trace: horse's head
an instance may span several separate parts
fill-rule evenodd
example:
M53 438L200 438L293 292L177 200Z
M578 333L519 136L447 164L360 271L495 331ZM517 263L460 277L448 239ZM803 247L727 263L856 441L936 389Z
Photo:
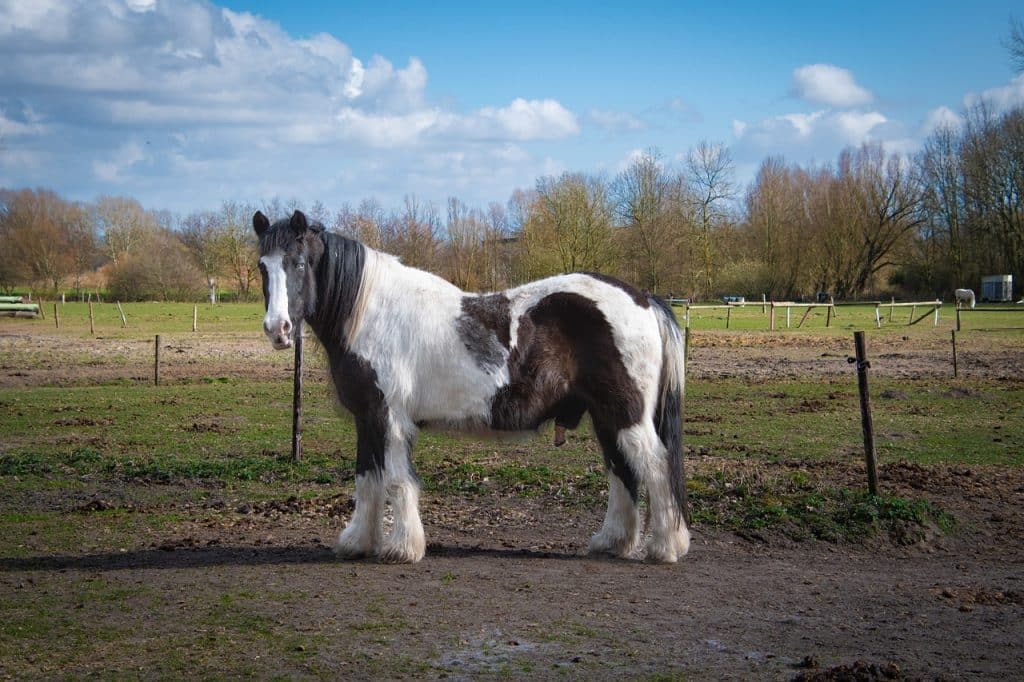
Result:
M317 234L324 229L318 224L309 225L302 212L296 210L290 219L278 220L272 226L266 216L257 211L253 217L253 227L259 238L259 267L261 272L266 311L263 324L264 330L274 347L279 350L291 347L297 323L313 312L316 301L315 267L324 247Z

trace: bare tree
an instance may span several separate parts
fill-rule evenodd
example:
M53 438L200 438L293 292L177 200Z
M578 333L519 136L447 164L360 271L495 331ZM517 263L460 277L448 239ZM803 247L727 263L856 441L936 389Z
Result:
M1014 70L1019 73L1024 72L1024 22L1018 18L1010 18L1010 35L1004 44L1009 51Z
M137 200L126 197L103 196L99 198L95 205L95 221L103 237L106 255L112 263L117 264L122 257L132 252L147 234L159 226L154 216L146 211Z
M182 222L180 236L182 243L186 246L199 269L204 275L208 288L210 304L217 304L217 278L224 269L227 261L222 226L218 215L211 212L196 212L187 216Z
M41 284L58 291L63 281L74 271L75 262L68 239L68 227L78 208L65 202L50 190L20 190L13 192L4 192L2 202L4 209L0 216L0 231L5 247L7 267L16 281Z
M614 261L613 235L611 231L612 210L607 183L600 178L578 174L565 173L558 178L546 177L537 181L537 199L531 208L524 232L527 258L531 276L540 276L563 272L573 272L583 270L605 271Z
M715 266L714 231L725 222L728 215L728 203L735 197L734 166L729 150L723 145L701 141L687 156L687 179L696 203L694 210L700 244L704 279L704 296L710 295L713 291L713 275Z
M249 205L226 201L222 206L219 218L220 226L220 249L223 255L224 266L236 284L239 298L251 299L251 289L258 276L258 256L255 236L251 228L251 217L255 212L255 208Z
M680 197L680 179L671 177L665 167L661 153L652 148L636 158L612 183L611 193L617 219L625 232L623 236L632 276L628 279L653 291L661 291L679 257L679 249L683 240L683 223L681 211L673 210L673 202Z

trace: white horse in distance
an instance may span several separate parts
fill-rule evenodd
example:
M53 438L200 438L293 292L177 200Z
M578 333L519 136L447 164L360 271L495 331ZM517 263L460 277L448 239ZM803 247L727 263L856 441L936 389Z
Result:
M956 289L954 293L955 302L958 307L967 304L971 309L975 309L976 299L973 290L969 289Z

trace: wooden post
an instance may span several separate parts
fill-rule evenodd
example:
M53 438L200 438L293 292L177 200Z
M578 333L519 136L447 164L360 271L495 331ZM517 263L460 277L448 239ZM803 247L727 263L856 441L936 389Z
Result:
M732 306L729 306L727 309L726 325L726 329L730 329L731 312Z
M195 304L193 310L193 314L192 331L197 333L197 322L198 308Z
M804 323L815 306L809 305L807 308L798 325L798 328L801 328Z
M122 327L126 329L127 325L126 316L121 305L119 301L116 301L116 305L120 315L122 322Z
M91 301L88 304L88 308L90 327L90 331L91 335L95 336L94 314L93 305Z
M160 336L158 333L155 337L155 347L154 370L154 385L159 387L160 379L160 349L161 343Z
M952 352L953 370L954 378L958 378L957 348L956 350L956 330L951 331Z
M59 316L58 307L55 302L53 305L55 325L58 330L60 326L60 321Z
M868 481L869 493L874 496L878 495L877 474L877 469L873 436L873 429L867 373L870 364L866 358L865 339L863 330L854 332L855 341L856 359L860 400L862 426Z
M688 363L689 350L690 346L690 328L686 327L684 330L684 366Z
M826 328L830 327L832 317L834 308L834 303L830 303L827 307L826 314Z
M293 385L292 462L300 462L302 451L302 390L303 380L302 376L303 358L303 322L300 318L296 324L294 332L294 374Z
M762 294L762 314L766 314L766 294Z
M892 320L893 312L895 305L895 301L894 297L891 297L890 311L889 312L888 320L891 324Z
M961 313L960 308L961 307L957 306L956 311L956 331L961 331Z
M908 326L910 326L915 318L916 314L916 304L912 305L912 306L910 318L908 320Z
M940 303L939 301L936 301L934 312L934 321L933 326L938 326L939 319Z
M775 331L775 302L773 301L771 302L770 319L770 331Z
M38 306L39 314L41 319L45 320L44 300L41 296L38 301Z
M61 294L61 304L63 305L66 303L65 294L63 291Z
M685 305L684 316L684 324L685 328L689 329L690 319L690 305L688 301Z
M879 302L876 302L875 312L876 322L876 327L879 328L881 327L880 304Z
M786 308L786 326L788 330L790 328L791 318L791 306L787 305Z
M829 300L830 298L829 302L832 308L832 313L835 318L838 319L838 311L835 307L835 304L834 297L830 295Z

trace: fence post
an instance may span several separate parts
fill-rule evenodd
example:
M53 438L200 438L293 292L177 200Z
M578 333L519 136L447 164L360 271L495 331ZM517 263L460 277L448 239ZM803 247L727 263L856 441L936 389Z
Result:
M688 301L685 305L684 314L684 324L685 328L689 329L690 319L690 305Z
M791 318L791 306L787 305L786 308L786 326L788 330L790 328Z
M891 297L890 309L888 318L888 322L892 323L893 312L895 305L895 301L894 297L895 296Z
M766 294L762 294L762 314L766 314Z
M956 330L951 331L952 352L953 370L954 378L958 377L957 351L956 346Z
M876 329L881 327L880 303L876 302L875 310L876 324ZM892 309L890 307L890 312Z
M293 392L292 449L292 461L297 462L301 459L302 451L302 391L303 379L302 375L303 367L303 320L299 318L294 331L295 341Z
M773 301L771 302L770 317L770 331L775 331L775 302Z
M197 323L198 307L194 304L193 310L193 314L192 331L197 333Z
M826 328L830 327L834 306L834 301L827 306L826 317Z
M867 369L871 366L866 357L864 331L854 331L858 385L860 397L861 416L869 492L873 496L877 496L878 492L877 477L877 470L873 434L873 428L867 374Z
M120 315L122 322L122 327L126 329L127 325L126 316L121 305L119 301L116 301L116 305Z
M60 321L59 316L58 307L56 303L53 304L55 325L58 330L60 326Z
M934 311L934 322L933 326L938 326L939 318L939 314L941 305L941 301L937 300L936 299L936 303Z
M154 375L154 385L159 387L160 379L160 351L161 341L160 336L158 333L155 337Z
M961 331L961 313L960 308L961 307L957 306L956 311L956 331Z
M93 303L90 301L88 304L89 321L90 325L90 331L91 335L95 336L94 313L93 307Z
M726 329L730 329L731 312L732 306L729 306L727 309L726 325Z

